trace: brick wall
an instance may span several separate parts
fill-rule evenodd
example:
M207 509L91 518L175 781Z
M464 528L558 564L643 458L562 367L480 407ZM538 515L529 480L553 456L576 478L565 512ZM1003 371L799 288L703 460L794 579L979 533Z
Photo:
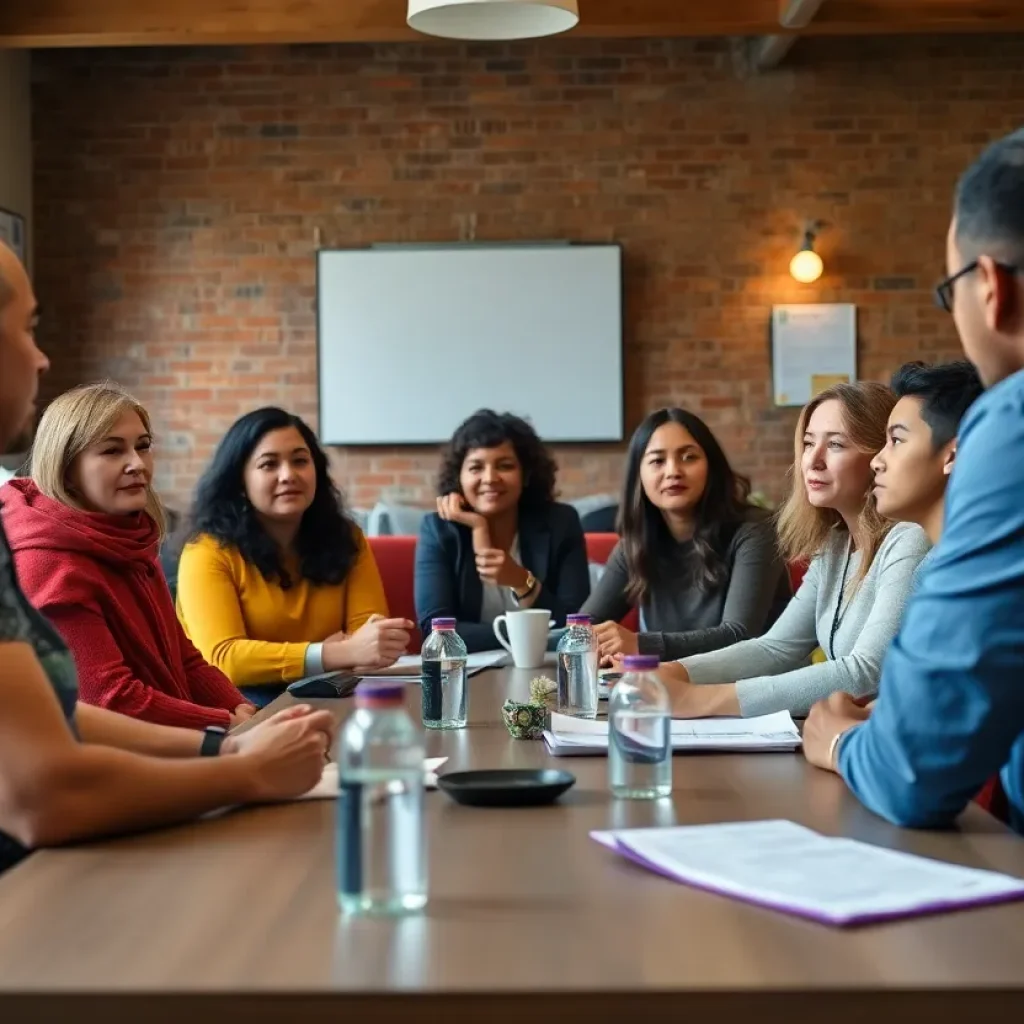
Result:
M278 49L45 52L35 55L34 90L37 282L47 313L42 339L54 360L50 391L104 375L123 381L151 408L160 435L159 482L172 502L184 501L221 432L240 412L273 401L315 420L314 257L315 245L350 246L376 241L559 238L623 243L626 262L627 412L631 426L652 406L679 402L705 414L740 468L773 496L782 490L795 413L771 408L766 320L773 301L852 301L860 306L861 376L882 379L904 358L946 358L959 351L950 321L932 307L929 289L941 270L951 185L984 141L1017 126L1024 106L1024 37L803 41L780 72L753 78L739 74L728 41L550 41L543 44L301 47ZM339 479L355 504L369 505L381 494L415 503L431 499L436 457L431 451L334 451ZM558 451L566 496L618 488L620 450L567 447ZM831 223L820 240L827 275L815 286L798 286L786 273L805 218Z
M32 197L29 101L29 58L25 52L0 50L0 207L17 214L25 219L26 236L31 234ZM31 261L31 245L27 245Z

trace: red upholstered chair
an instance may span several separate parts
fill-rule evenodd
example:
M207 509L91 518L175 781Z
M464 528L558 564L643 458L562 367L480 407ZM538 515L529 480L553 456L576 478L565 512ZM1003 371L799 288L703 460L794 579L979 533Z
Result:
M793 593L795 594L802 582L808 567L807 561L794 561L788 563L789 574Z
M585 540L589 564L606 565L613 549L620 539L616 533L586 533ZM620 622L624 627L634 632L639 631L639 616L637 608L632 608Z
M612 551L620 539L616 533L585 533L585 539L588 562L605 566L610 556Z
M1004 823L1009 824L1010 819L1009 808L1009 802L1003 789L999 775L995 775L985 784L980 792L975 796L974 801L987 811Z
M394 617L404 617L415 623L417 619L414 597L414 572L417 538L413 536L371 536L367 539L381 575L390 614ZM422 636L419 629L414 628L410 644L410 653L418 653L422 644Z

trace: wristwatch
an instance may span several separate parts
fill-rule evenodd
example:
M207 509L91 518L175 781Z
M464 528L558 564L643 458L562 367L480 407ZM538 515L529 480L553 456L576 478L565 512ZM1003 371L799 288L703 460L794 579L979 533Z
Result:
M222 727L210 726L205 729L200 751L200 756L209 757L219 755L227 734L227 730Z
M517 605L519 604L533 593L536 588L538 581L531 571L527 570L526 590L522 593L518 593L515 588L510 588L513 599Z

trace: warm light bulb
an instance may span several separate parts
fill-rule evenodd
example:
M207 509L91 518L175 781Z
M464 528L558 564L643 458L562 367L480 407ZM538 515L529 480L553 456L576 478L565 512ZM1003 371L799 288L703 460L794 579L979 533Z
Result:
M823 271L823 263L821 257L809 247L801 250L792 258L790 265L790 273L795 280L802 283L811 283L819 279Z

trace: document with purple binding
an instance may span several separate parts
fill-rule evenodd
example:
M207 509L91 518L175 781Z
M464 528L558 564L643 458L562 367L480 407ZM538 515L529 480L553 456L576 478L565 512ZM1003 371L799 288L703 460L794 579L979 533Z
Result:
M650 870L689 886L832 925L847 926L1024 899L1024 880L989 871L968 868L847 839L827 837L790 821L776 820L673 827L590 832L597 842Z
M788 711L751 718L716 718L672 720L670 724L670 739L673 752L763 752L796 751L801 743L800 733ZM548 750L553 756L607 755L609 743L609 724L607 719L583 719L552 712L549 729L543 733Z

